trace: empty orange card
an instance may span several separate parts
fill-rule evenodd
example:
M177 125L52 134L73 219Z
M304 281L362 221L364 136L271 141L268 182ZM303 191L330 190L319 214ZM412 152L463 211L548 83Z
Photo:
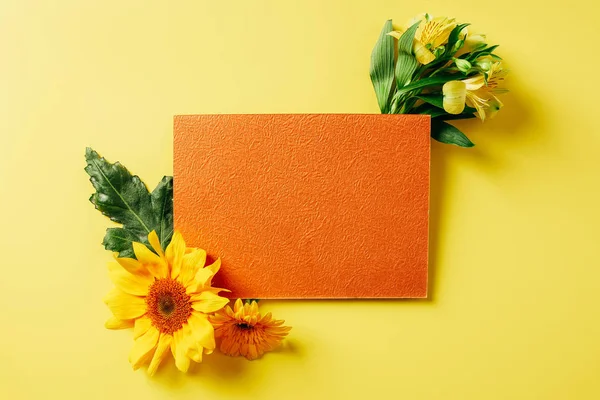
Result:
M428 116L404 115L315 115L200 115L176 116L174 130L174 199L175 227L181 231L189 246L205 248L212 258L221 257L222 266L213 286L231 289L230 298L419 298L427 296L428 222L430 152L430 120Z

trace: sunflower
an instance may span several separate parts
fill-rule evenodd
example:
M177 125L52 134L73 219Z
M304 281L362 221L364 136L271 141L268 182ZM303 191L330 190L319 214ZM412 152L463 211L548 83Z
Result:
M220 268L220 259L206 267L206 253L203 249L187 248L183 238L180 233L176 231L169 246L163 251L156 232L152 231L148 236L148 241L156 253L141 243L133 243L133 249L137 259L115 257L117 263L109 263L109 274L116 287L106 296L105 301L114 316L105 323L108 329L121 329L133 326L134 345L129 356L129 360L135 370L149 362L148 373L152 376L171 349L177 368L185 373L190 365L190 360L201 363L203 353L210 354L215 347L214 330L208 319L208 314L218 311L227 303L228 299L218 296L217 292L225 290L211 287L213 277Z
M235 301L233 311L229 305L212 316L210 320L215 328L215 337L220 341L219 350L225 354L231 356L243 356L250 360L258 359L266 352L272 350L278 346L291 329L291 327L283 326L284 320L273 320L270 312L263 316L259 313L257 301L253 301L249 304L243 304L241 298Z

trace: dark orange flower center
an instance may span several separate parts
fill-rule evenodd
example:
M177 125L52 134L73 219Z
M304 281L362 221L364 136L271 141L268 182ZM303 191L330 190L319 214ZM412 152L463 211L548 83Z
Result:
M146 298L147 308L147 315L151 319L153 326L157 328L160 332L170 334L180 329L188 320L192 312L192 307L189 295L186 294L185 288L181 283L169 278L157 279L150 287L149 292Z
M245 323L239 323L235 325L242 330L248 330L253 328L253 326L249 324Z

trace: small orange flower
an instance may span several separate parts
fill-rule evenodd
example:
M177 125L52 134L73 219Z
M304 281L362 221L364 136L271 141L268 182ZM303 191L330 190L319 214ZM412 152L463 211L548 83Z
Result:
M233 310L228 306L209 318L215 329L215 337L219 342L219 348L222 353L231 356L243 356L250 360L258 359L266 352L272 350L278 346L291 329L291 327L283 326L284 320L273 320L270 312L262 317L258 310L258 303L252 300L251 304L244 304L239 298L235 303Z

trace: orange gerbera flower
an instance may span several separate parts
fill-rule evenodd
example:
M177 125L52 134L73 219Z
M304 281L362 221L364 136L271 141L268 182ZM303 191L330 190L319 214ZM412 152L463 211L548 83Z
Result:
M229 305L209 318L215 329L215 337L220 342L219 349L225 354L231 356L243 356L250 360L258 359L266 352L272 350L278 346L291 329L291 327L283 326L284 320L273 320L270 312L263 316L259 313L257 301L253 301L249 304L243 304L242 299L237 299L232 310Z
M147 237L155 253L141 243L133 243L133 249L137 259L125 258L116 258L117 263L108 264L110 277L116 286L104 300L114 315L105 325L110 329L121 329L133 326L134 345L129 356L129 360L135 370L149 362L148 373L152 376L170 349L178 369L185 372L189 369L190 361L201 362L203 353L210 354L215 347L214 330L208 319L208 314L214 313L228 303L228 299L218 296L218 292L224 290L212 287L212 279L219 269L220 259L211 265L205 266L206 253L203 249L187 248L180 233L176 231L169 246L163 251L156 232L152 231Z

